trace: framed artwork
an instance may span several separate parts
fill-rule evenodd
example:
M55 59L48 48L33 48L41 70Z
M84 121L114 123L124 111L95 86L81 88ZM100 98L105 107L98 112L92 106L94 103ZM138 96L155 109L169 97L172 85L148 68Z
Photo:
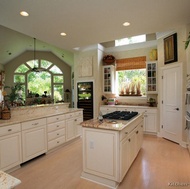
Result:
M177 62L178 58L177 53L177 33L173 34L172 35L165 38L164 39L164 60L165 64L168 64L173 62Z

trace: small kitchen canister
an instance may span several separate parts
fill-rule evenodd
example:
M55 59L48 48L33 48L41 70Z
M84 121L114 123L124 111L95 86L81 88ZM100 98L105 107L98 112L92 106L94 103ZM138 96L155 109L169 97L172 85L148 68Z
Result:
M108 105L115 105L115 98L109 98L108 101Z
M3 120L7 120L11 118L11 114L10 110L6 107L2 110L2 118Z

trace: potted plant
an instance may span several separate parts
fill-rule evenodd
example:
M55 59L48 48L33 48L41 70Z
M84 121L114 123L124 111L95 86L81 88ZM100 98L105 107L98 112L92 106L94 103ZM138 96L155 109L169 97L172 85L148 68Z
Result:
M137 95L141 95L141 90L140 87L141 89L141 85L140 81L139 81L136 86L137 91Z
M132 81L130 85L131 91L131 95L135 95L135 83L133 82Z
M24 102L22 96L23 87L21 83L16 83L15 85L11 87L9 86L5 86L4 89L9 89L11 90L10 93L5 95L5 101L12 106L17 105L24 105Z

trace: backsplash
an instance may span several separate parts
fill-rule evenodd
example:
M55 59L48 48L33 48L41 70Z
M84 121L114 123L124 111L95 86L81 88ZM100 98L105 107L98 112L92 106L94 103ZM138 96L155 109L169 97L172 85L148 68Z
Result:
M43 105L27 106L23 106L11 108L11 119L23 119L37 117L45 115L49 115L61 112L65 112L68 111L69 105L69 103L62 103L58 104L53 104Z

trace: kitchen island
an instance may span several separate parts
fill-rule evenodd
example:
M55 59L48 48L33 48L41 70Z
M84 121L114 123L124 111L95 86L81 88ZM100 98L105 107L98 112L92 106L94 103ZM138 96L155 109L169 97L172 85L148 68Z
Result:
M83 167L82 178L84 178L108 186L112 188L116 188L123 179L137 155L142 145L143 135L143 117L142 113L137 115L128 121L118 120L112 120L104 119L103 122L99 122L99 120L95 119L85 121L81 123L82 127L83 144Z

